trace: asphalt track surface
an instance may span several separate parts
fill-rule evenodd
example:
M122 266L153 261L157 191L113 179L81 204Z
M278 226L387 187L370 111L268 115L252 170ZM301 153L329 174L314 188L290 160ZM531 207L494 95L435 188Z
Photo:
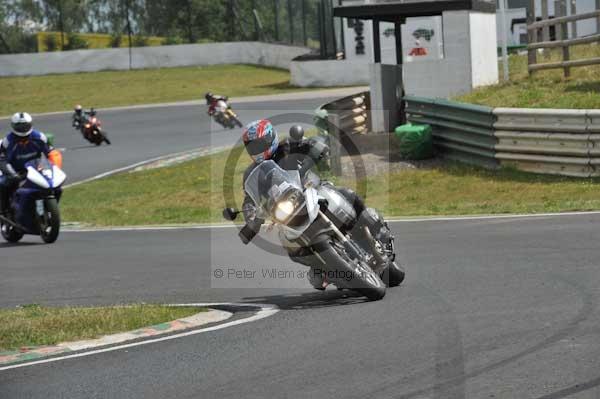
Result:
M368 302L334 290L321 293L308 289L210 289L212 267L275 266L286 263L283 259L237 242L235 228L189 230L65 233L56 246L42 246L33 238L26 247L1 247L4 260L0 302L5 306L34 302L48 304L96 304L136 301L176 302L231 301L277 304L283 310L267 319L214 332L146 346L0 372L0 398L212 398L235 397L512 398L598 398L600 394L600 332L598 251L600 215L584 215L533 219L513 219L394 223L403 262L407 266L408 278L404 286L390 290L381 302Z
M235 228L182 229L151 231L65 232L57 244L48 247L32 236L16 247L0 243L0 307L10 307L25 303L90 305L136 302L219 302L272 303L282 310L270 318L217 331L139 347L0 372L0 398L264 398L268 397L429 398L492 398L583 399L600 398L600 277L598 253L600 215L472 220L406 222L393 224L402 263L407 266L407 281L402 287L390 289L383 301L369 302L344 292L329 290L324 293L312 291L304 280L291 281L296 288L276 288L293 280L216 279L215 270L303 269L284 258L238 242ZM93 172L83 170L81 178ZM155 109L146 118L159 114Z
M241 134L241 129L224 130L213 122L207 114L205 106L190 105L156 108L122 110L99 110L98 116L113 145L97 147L83 139L80 133L71 127L71 116L66 114L35 116L35 127L41 131L55 134L55 146L64 150L64 168L68 176L68 183L79 181L116 169L121 168L156 157L202 148L211 148L229 146L239 141ZM282 123L277 127L284 133L295 118L285 116L291 114L302 114L301 121L310 121L316 107L334 98L306 99L243 103L233 104L242 122L246 123L261 118L277 118L290 123ZM5 133L10 129L9 120L0 118L0 132Z

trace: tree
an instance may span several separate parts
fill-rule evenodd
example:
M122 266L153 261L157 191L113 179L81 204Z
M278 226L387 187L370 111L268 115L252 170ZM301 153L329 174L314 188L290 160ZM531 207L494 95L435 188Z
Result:
M37 43L32 31L41 18L42 13L37 3L33 0L4 0L0 2L0 53L11 53L34 52L37 50Z

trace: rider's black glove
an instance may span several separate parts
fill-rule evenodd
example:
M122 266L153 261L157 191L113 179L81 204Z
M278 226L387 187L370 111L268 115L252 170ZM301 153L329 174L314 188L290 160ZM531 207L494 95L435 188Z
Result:
M243 243L244 245L248 245L257 233L253 231L253 230L246 225L240 230L240 231L238 235Z
M9 184L14 184L20 181L21 180L21 176L15 171L11 164L7 163L6 163L0 167L0 170L5 178Z
M260 231L260 227L265 221L257 218L250 221L248 221L246 225L242 228L238 234L241 240L245 245L249 244L252 240L258 233Z

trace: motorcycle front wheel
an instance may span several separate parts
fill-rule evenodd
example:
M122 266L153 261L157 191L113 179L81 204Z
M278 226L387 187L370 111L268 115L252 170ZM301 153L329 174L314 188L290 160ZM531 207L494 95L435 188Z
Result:
M326 273L328 281L340 288L345 288L356 292L366 297L372 301L380 300L385 296L386 290L386 286L378 275L367 265L363 262L353 261L348 258L342 246L336 243L332 243L328 248L323 251L319 252L320 257L326 262Z
M54 243L58 238L60 231L60 213L57 200L55 198L52 198L44 200L44 215L40 219L40 236L45 243L50 244Z
M93 142L96 146L100 146L104 140L104 136L101 131L97 130L94 130L93 133L92 138Z

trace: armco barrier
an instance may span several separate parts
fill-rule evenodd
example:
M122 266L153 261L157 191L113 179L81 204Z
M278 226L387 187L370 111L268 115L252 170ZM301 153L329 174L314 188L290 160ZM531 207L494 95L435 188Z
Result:
M426 123L432 126L436 147L441 154L449 158L486 167L510 166L525 171L540 173L582 177L600 176L600 110L521 109L517 108L490 108L436 99L407 96L405 100L408 120L415 123Z
M495 156L495 146L497 142L493 127L495 120L492 108L474 105L453 102L441 99L434 99L412 96L405 96L407 120L414 123L422 123L431 125L433 131L434 143L440 153L447 158L490 168L498 167L499 163Z
M406 114L408 122L428 124L432 126L435 148L444 157L489 168L508 166L530 172L581 177L600 177L600 110L521 109L517 108L493 108L450 101L412 96L404 96ZM329 112L329 122L341 130L333 134L367 133L369 128L369 93L365 92L338 100L320 107Z
M496 108L493 113L497 118L495 125L495 134L499 141L496 147L496 158L500 160L502 165L510 165L522 170L539 173L557 174L584 177L588 177L597 175L595 166L591 162L593 158L592 151L594 147L594 135L590 134L589 111L583 110L523 109L507 108Z

